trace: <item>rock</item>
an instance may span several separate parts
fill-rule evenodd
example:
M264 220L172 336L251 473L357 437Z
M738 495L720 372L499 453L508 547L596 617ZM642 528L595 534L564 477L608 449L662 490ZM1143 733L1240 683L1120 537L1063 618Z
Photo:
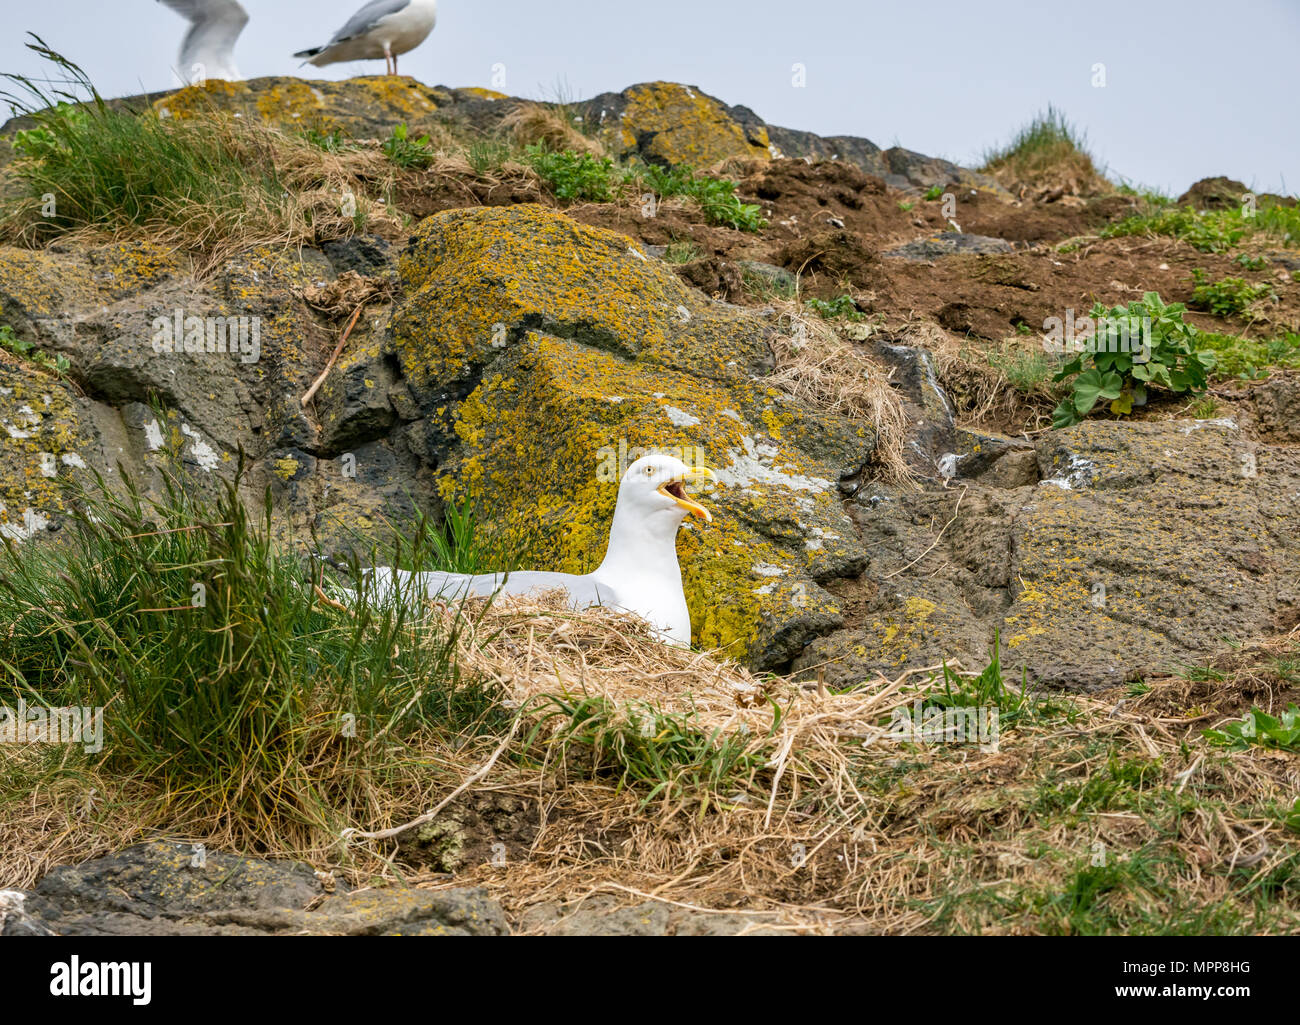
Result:
M57 377L0 355L0 537L24 542L59 527L64 513L64 501L59 486L60 480L98 461L98 443L93 427L87 427L87 406Z
M1278 442L1300 442L1300 376L1290 375L1272 376L1253 390L1259 429Z
M878 253L856 233L842 229L831 229L786 244L776 256L780 265L795 274L823 274L834 281L846 280L858 287L867 287L870 283L870 269L878 260Z
M768 127L770 140L783 157L842 162L852 165L870 174L882 177L891 173L881 154L881 149L868 139L847 136L821 137L809 132L771 126Z
M1295 253L1291 253L1278 251L1271 251L1265 254L1269 262L1292 272L1300 271L1300 256Z
M953 433L956 449L947 463L942 456L939 462L951 470L949 476L980 481L988 486L1007 490L1036 484L1041 478L1035 446L1024 438L1010 438L958 428Z
M368 538L383 545L396 524L408 523L418 505L435 517L442 507L427 470L440 456L428 432L417 432L421 448L412 450L402 422L421 418L386 346L388 316L382 303L369 307L309 411L299 403L343 327L324 327L301 294L337 276L327 256L309 249L290 254L257 247L230 259L202 281L177 257L156 247L137 243L28 251L0 247L0 319L46 354L70 360L69 386L27 364L0 365L0 377L22 375L0 383L0 427L11 426L0 438L0 524L25 537L61 521L57 479L86 465L110 474L120 465L154 495L166 448L175 445L196 486L211 493L234 473L241 447L249 462L252 503L271 484L280 526L288 539L315 536L323 548L342 556ZM168 341L187 335L196 317L205 351L158 351L159 324L167 329ZM336 259L380 251L362 240L357 247L335 251ZM223 351L207 351L210 336Z
M747 108L730 108L692 86L661 82L635 85L619 93L605 93L581 104L586 129L594 131L611 152L622 158L635 156L648 163L670 166L687 165L702 169L731 158L769 158L774 155L765 124Z
M915 262L931 262L945 256L960 254L974 254L981 255L1010 253L1014 251L1012 244L1002 239L956 232L943 232L936 235L909 243L883 252L883 256Z
M848 163L901 189L924 190L936 184L970 186L1007 199L1011 195L991 177L898 147L883 151L868 139L850 136L819 137L813 133L772 126L746 106L730 106L692 86L652 81L566 105L577 123L601 139L613 155L668 166L687 165L702 169L733 159L804 158ZM291 128L340 133L357 140L387 138L397 124L406 123L414 136L442 125L489 135L524 101L490 90L426 86L408 77L361 76L344 81L305 80L288 77L268 77L239 82L209 81L201 86L110 101L110 105L138 109L149 105L163 115L181 117L214 110L259 118ZM19 117L0 127L0 137L31 125ZM7 143L0 138L0 168L10 157ZM349 263L339 269L362 269Z
M1193 184L1177 201L1178 205L1189 205L1201 209L1228 209L1241 206L1244 202L1243 197L1252 191L1244 183L1222 176L1201 179Z
M875 446L871 428L805 407L762 381L772 366L764 319L705 299L624 236L583 226L551 210L527 205L504 210L449 211L422 222L401 262L406 303L394 314L394 345L402 372L421 408L452 423L460 446L449 456L441 486L447 498L470 497L481 515L530 552L538 565L578 573L594 567L602 557L618 478L638 448L663 447L716 469L722 486L708 501L717 517L709 527L687 526L679 546L696 641L765 667L790 660L808 639L839 624L840 610L820 583L859 572L864 560L836 496L836 481L861 467Z
M1095 690L1194 661L1220 646L1222 637L1261 637L1287 631L1300 621L1300 590L1295 583L1300 543L1293 526L1300 511L1300 455L1292 448L1248 443L1231 421L1136 422L1093 421L1039 437L1034 444L1041 482L1006 489L1024 476L1022 469L1002 481L978 480L940 492L896 493L875 487L857 495L854 515L872 563L855 590L835 588L860 605L847 630L818 639L795 662L798 669L829 661L827 679L837 687L950 657L979 670L991 653L995 630L1000 633L1004 674L1017 679L1023 668L1036 685L1077 690ZM1009 445L994 466L1016 450Z
M932 355L926 349L881 340L872 347L875 354L894 371L892 381L904 404L909 426L909 436L906 441L906 454L909 467L923 477L953 476L944 472L945 461L956 449L954 410L948 397L939 385Z
M397 383L398 371L390 362L377 341L368 344L354 349L341 359L318 393L318 414L321 425L319 446L322 455L337 455L354 446L383 438L397 421L397 413L389 397Z
M992 177L960 167L947 160L931 157L900 147L895 147L882 152L881 158L888 172L883 175L887 183L902 188L911 188L924 191L933 187L964 186L978 189L1003 198L1010 198L1010 193Z
M380 236L356 236L343 240L327 242L322 245L322 251L338 275L352 270L364 276L393 276L396 272L396 255L390 242Z
M744 292L743 275L739 264L716 257L703 257L677 266L676 271L681 279L714 299L732 301L742 298Z
M76 866L55 867L19 904L19 914L0 914L0 936L34 934L44 930L63 936L189 935L506 935L510 931L500 906L478 889L423 890L400 888L349 892L341 882L328 891L320 876L303 863L250 859L212 850L199 854L189 845L157 842L138 846Z
M700 912L654 901L628 907L618 907L612 898L591 897L575 909L553 904L537 905L526 910L521 917L520 932L538 931L551 936L733 936L742 932L748 935L780 935L782 931L770 927L777 919L777 915Z
M269 77L237 82L210 79L202 85L189 86L153 100L153 107L161 116L184 117L215 110L326 133L338 131L353 139L387 138L398 123L407 123L414 134L435 125L440 107L457 101L451 91L428 87L407 76L360 76L340 82L282 77Z

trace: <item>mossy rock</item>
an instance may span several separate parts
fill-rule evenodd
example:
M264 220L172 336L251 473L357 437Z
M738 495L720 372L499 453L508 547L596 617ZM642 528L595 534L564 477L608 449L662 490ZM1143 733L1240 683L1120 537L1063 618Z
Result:
M769 138L766 124L744 108L731 108L694 87L673 83L655 82L632 86L621 93L603 95L583 105L594 128L610 150L622 157L637 156L648 163L670 166L686 165L703 168L731 158L768 160L779 153Z
M799 670L827 663L827 680L837 687L953 659L976 671L984 665L999 634L1003 672L1014 683L1024 674L1036 686L1084 691L1113 686L1193 664L1231 645L1286 633L1300 620L1300 534L1300 457L1292 446L1251 442L1232 421L1127 422L1094 420L1035 439L1038 480L1009 487L995 486L987 473L943 491L860 495L853 508L859 531L871 555L860 619L851 629L815 641L796 662ZM974 455L960 464L976 472Z
M82 425L77 398L59 378L0 354L0 537L22 542L57 528L65 510L61 481L89 466L95 459L89 433Z
M767 384L770 356L763 319L702 297L622 235L584 226L540 206L441 213L421 224L401 262L406 303L394 316L393 345L406 380L432 420L446 423L458 441L441 470L444 497L472 500L479 514L537 566L584 573L602 558L621 471L641 450L662 449L716 469L720 485L705 501L716 514L710 526L687 525L679 551L696 642L764 667L786 663L812 638L839 625L842 610L818 582L859 573L865 560L841 505L837 482L868 460L876 443L873 427L810 409Z
M236 82L210 80L202 85L189 86L154 100L154 109L164 116L183 117L215 111L259 118L288 128L298 127L325 132L340 131L353 139L387 138L395 124L408 123L413 129L434 124L440 107L454 99L448 91L426 86L409 77L365 76L339 82L272 77Z

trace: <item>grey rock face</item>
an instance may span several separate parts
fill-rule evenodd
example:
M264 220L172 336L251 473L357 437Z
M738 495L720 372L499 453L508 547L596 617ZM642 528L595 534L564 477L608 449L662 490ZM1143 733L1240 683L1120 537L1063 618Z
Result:
M1002 239L956 232L944 232L937 235L909 243L883 252L882 256L907 260L913 262L930 262L953 254L998 254L1014 252L1014 246Z
M408 889L370 889L350 891L338 883L334 894L309 866L293 862L250 859L214 851L198 853L192 846L159 842L137 846L84 864L53 869L22 902L20 911L0 916L0 936L51 934L72 936L169 935L504 935L510 931L499 905L476 888L439 891Z
M1229 421L1095 422L1039 437L1032 446L1037 468L1028 465L1024 444L993 439L994 458L983 450L988 441L967 436L955 480L945 489L900 494L876 487L856 496L853 515L871 563L857 586L861 609L846 630L815 640L795 663L798 669L829 662L827 679L840 686L948 658L978 669L989 659L998 632L1004 671L1018 678L1022 666L1033 683L1076 691L1101 688L1194 660L1214 649L1223 637L1263 636L1286 630L1300 620L1296 569L1300 564L1300 455L1292 448L1251 443Z

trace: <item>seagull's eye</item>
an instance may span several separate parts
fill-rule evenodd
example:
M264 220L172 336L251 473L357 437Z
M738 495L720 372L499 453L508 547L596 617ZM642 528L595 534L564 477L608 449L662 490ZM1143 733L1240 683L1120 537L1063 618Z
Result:
M654 466L647 466L645 472L648 477L653 477L656 472Z

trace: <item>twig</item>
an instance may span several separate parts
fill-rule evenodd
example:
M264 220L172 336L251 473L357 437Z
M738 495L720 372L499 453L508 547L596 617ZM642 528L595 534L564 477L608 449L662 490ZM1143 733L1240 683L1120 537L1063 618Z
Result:
M301 406L306 407L325 380L340 356L365 304L364 302L356 308L347 327L323 371L303 396L301 400Z
M906 571L922 561L938 544L948 529L957 519L961 503L968 489L964 485L962 491L957 501L954 511L954 515L942 529L931 545L919 556L905 566L885 576L881 579L889 579Z
M373 832L363 831L352 828L344 829L341 835L345 839L360 838L376 840L388 839L433 819L453 800L486 775L509 745L523 720L523 716L517 716L509 733L483 766L469 777L440 803L428 812L405 824L387 829Z

